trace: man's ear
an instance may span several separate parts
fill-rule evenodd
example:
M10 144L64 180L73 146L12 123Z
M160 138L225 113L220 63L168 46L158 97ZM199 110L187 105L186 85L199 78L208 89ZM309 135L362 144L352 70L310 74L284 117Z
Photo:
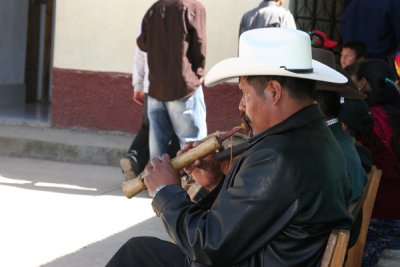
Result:
M371 88L369 88L369 84L366 78L364 77L362 77L359 81L359 90L363 92L367 91Z
M268 93L273 104L277 104L281 98L282 96L282 88L281 84L277 81L275 80L271 80L268 84L266 91Z

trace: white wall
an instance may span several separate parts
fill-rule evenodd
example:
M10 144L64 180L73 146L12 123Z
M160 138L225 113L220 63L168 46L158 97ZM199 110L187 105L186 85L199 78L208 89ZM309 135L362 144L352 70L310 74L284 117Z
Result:
M150 0L59 0L56 3L56 15L54 51L54 67L72 69L131 73L136 31L145 12L155 1ZM207 9L207 52L206 67L209 68L220 60L229 57L235 56L237 52L238 31L240 19L244 12L258 5L262 0L200 0ZM288 6L289 0L284 4Z

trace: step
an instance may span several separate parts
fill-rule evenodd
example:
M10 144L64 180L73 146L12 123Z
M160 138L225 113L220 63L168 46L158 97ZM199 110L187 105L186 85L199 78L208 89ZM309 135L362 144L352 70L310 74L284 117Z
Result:
M97 131L82 129L67 129L55 128L45 124L31 124L17 123L0 121L0 156L21 157L75 163L114 166L119 166L119 159L124 156L134 137L134 134L120 132L104 131Z

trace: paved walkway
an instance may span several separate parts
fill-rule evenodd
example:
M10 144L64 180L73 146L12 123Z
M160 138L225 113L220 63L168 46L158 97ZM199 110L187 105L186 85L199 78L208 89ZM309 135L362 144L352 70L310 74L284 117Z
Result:
M118 167L87 165L21 158L0 157L0 201L1 205L0 236L0 266L15 267L34 267L38 266L55 267L91 267L104 266L119 247L132 236L147 235L168 239L158 218L154 216L151 206L151 199L147 197L145 192L130 200L122 196L120 187L122 179L120 171Z

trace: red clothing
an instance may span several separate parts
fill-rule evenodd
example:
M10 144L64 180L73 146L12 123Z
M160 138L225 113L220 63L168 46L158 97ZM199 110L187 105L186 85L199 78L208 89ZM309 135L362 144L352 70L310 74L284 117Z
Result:
M383 108L379 106L375 106L370 108L371 115L373 119L374 124L372 133L366 133L358 139L359 141L370 150L373 156L373 164L383 171L376 199L372 216L373 218L386 219L400 219L400 163L395 154L391 146L391 141L393 137L393 131L389 123L389 119L387 114Z

